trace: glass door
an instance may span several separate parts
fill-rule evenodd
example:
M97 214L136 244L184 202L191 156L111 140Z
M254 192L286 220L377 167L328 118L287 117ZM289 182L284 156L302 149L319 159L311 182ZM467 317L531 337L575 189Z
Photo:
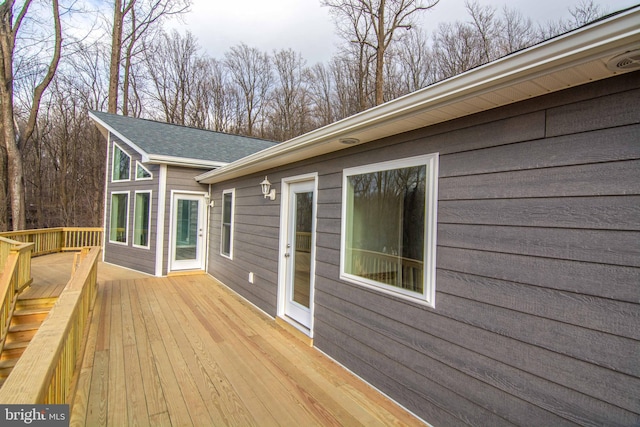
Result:
M287 227L287 237L285 259L286 278L285 289L286 296L285 303L285 315L307 328L311 328L311 307L313 299L313 279L311 266L313 253L314 207L314 182L292 183L289 188Z
M173 198L172 227L172 257L171 270L200 269L204 269L204 238L205 234L204 225L204 196L200 195L184 194L174 194Z

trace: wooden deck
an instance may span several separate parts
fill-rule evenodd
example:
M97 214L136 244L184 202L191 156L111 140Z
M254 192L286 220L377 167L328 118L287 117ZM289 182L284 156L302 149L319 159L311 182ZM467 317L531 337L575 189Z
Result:
M196 426L223 425L241 426L384 425L422 425L418 420L313 348L308 346L217 281L206 275L157 278L102 264L99 268L99 291L90 328L87 347L72 408L71 425L111 425L115 426L136 425ZM46 260L33 259L45 266Z

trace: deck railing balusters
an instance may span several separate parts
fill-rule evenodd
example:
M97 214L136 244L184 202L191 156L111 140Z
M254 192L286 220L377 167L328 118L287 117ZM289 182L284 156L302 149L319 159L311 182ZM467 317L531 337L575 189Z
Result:
M0 401L4 404L49 404L68 403L72 381L78 361L82 356L84 347L83 342L90 312L93 307L97 293L97 264L101 249L94 246L80 263L76 271L61 294L49 316L45 320L0 390ZM30 378L25 384L24 378Z
M103 239L103 228L99 227L60 227L56 228L40 229L6 232L0 233L0 237L2 237L21 242L34 242L34 248L32 256L36 256L63 251L77 251L84 247L101 246ZM2 254L2 249L0 246L0 257Z

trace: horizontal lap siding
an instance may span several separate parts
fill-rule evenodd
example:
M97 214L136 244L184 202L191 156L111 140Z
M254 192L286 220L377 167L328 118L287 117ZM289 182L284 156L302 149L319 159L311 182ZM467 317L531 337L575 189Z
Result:
M238 211L235 243L248 250L246 255L236 249L234 261L222 260L210 264L210 271L273 315L276 302L280 179L297 174L318 172L318 188L315 319L314 344L433 425L572 425L640 425L640 142L639 73L634 73L349 149L276 171L266 171L279 190L276 203L262 200L258 185L264 174L237 181ZM440 153L436 290L435 310L339 280L342 174L344 168L434 152ZM249 286L245 276L251 267L269 279ZM233 183L215 186L218 200L223 188L233 188ZM219 253L219 243L212 239L212 254Z
M111 182L113 143L110 144L109 157L107 168L108 178L106 208L105 243L104 258L106 262L114 264L150 274L155 274L155 262L157 227L159 165L144 165L154 175L152 180L135 180L136 161L141 161L141 155L112 135L111 137L131 158L130 181L120 182ZM129 191L128 245L122 245L109 243L109 232L111 201L111 195L112 191ZM135 199L135 192L152 190L149 239L150 244L149 249L132 247Z
M262 198L260 183L265 177L261 176L224 184L213 189L212 194L214 206L210 211L209 272L264 311L272 316L276 315L278 245L279 231L279 202L280 198L279 185L277 202ZM221 239L222 191L235 189L234 213L233 260L220 255ZM248 278L250 272L254 272L254 283L249 283Z

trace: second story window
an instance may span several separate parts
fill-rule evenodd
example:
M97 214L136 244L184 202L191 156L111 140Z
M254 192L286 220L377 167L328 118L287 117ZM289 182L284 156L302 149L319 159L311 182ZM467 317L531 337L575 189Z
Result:
M131 158L124 150L114 143L113 152L112 177L112 181L130 181Z
M136 180L149 180L153 178L153 176L149 170L139 162L137 160L136 162Z

